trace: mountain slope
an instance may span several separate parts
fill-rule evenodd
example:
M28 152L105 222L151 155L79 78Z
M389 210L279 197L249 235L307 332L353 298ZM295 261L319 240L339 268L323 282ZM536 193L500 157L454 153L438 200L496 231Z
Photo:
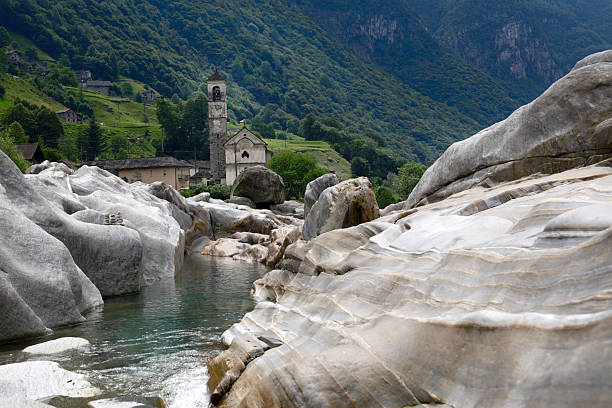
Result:
M431 100L349 50L297 9L279 1L264 2L231 0L221 4L210 1L189 1L125 0L100 1L60 0L51 4L45 0L0 0L0 23L30 38L45 51L58 59L63 53L69 58L73 68L90 68L97 79L114 79L120 74L148 84L167 96L176 93L184 99L202 86L213 65L219 65L230 81L229 102L234 119L251 118L264 104L273 103L300 119L311 111L319 115L332 115L359 131L367 129L383 133L391 145L406 157L422 161L432 160L449 144L470 134L480 126L478 122L456 108Z
M334 35L337 39L366 60L376 64L408 85L435 100L457 108L485 126L503 118L517 106L518 102L510 97L508 90L495 81L492 77L468 65L449 48L441 44L429 33L416 12L407 3L390 0L356 0L349 3L341 0L296 0L297 4L314 20Z
M472 0L405 0L416 10L436 39L449 46L470 65L486 72L504 82L506 86L522 99L530 99L536 96L554 81L569 71L578 60L591 53L609 48L612 43L610 23L612 7L608 1L564 0L497 0L484 2Z

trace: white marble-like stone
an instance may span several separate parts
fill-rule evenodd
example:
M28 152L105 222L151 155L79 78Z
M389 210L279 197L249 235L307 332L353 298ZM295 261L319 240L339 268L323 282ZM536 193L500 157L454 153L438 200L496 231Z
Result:
M65 337L41 343L24 348L22 352L30 354L46 355L55 354L87 348L90 346L90 342L86 339L74 337Z

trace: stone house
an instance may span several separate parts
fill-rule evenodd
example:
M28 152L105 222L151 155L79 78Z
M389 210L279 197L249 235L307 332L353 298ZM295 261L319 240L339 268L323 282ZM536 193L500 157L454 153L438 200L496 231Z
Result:
M144 90L141 94L142 100L144 104L149 105L153 105L161 97L156 92L150 89L146 90Z
M103 95L108 96L112 83L109 81L98 81L90 80L86 82L85 82L83 86L85 89L103 94Z
M272 156L272 152L268 150L267 145L264 141L244 126L234 136L227 140L224 146L225 152L226 184L231 186L239 174L245 169L252 166L261 165L265 166L267 162Z
M87 70L75 70L74 72L77 80L80 84L84 84L87 82L92 80L92 76L91 71Z
M6 52L6 54L9 60L9 62L14 63L18 62L22 59L20 53L16 50L10 50Z
M190 186L195 186L207 183L208 181L212 179L212 175L210 165L210 161L200 160L186 160L193 166L190 170Z
M24 144L15 144L15 146L18 151L26 160L37 164L43 162L45 159L44 153L42 151L38 143L26 143Z
M82 119L81 115L80 115L71 109L67 108L69 109L65 109L57 111L56 110L56 114L61 122L70 123L83 123L83 119Z
M193 165L185 161L179 160L172 157L151 157L149 158L140 158L109 160L100 160L85 162L82 165L96 166L106 170L118 176L124 180L130 183L138 181L149 184L158 181L164 182L177 190L185 189L189 188L190 170Z

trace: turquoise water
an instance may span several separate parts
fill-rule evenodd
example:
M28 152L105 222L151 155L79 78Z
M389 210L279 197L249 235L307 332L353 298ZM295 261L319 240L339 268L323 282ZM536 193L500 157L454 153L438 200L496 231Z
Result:
M0 350L0 364L24 360L24 355L18 351L29 345L67 336L82 337L93 343L91 349L86 352L39 358L59 362L63 368L85 374L93 385L103 390L105 396L161 396L170 408L208 407L206 359L221 350L221 334L255 306L250 294L251 283L266 272L263 266L222 258L205 258L198 255L187 258L183 270L176 277L147 287L138 295L118 297L105 300L104 311L88 316L88 321L81 324L56 330L52 336L25 343L3 346Z

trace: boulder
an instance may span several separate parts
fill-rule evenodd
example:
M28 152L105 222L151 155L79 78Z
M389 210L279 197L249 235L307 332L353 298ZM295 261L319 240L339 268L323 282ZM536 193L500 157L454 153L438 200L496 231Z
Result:
M218 359L210 363L216 379L208 384L218 407L252 406L263 400L270 407L320 406L324 407L449 405L454 407L571 406L608 407L612 402L608 391L611 350L608 340L612 334L612 300L610 296L612 221L612 168L593 166L544 177L505 183L489 190L472 189L404 214L325 233L308 242L298 241L287 248L283 265L291 257L298 269L272 272L254 283L254 295L262 302L222 336L229 348ZM281 344L260 354L245 354L243 343L262 338L275 338ZM222 361L233 362L224 368Z
M97 400L89 402L87 406L90 408L161 408L165 407L163 401L158 397L117 397L111 398Z
M489 188L500 183L539 173L552 174L568 169L588 165L612 156L612 50L608 50L588 57L577 63L571 72L556 82L533 102L518 109L506 119L465 140L453 144L425 173L406 201L405 208L441 200L455 193L475 187Z
M222 238L218 240L210 242L202 251L202 255L216 256L221 257L230 257L236 260L241 260L249 262L264 262L268 252L267 248L259 244L252 245L238 241L238 240L226 238Z
M248 232L237 232L232 234L231 238L239 241L245 243L252 245L257 244L263 244L268 241L269 241L270 237L268 235Z
M308 213L305 220L302 234L303 240L309 240L323 233L340 228L348 228L380 217L378 205L369 180L363 177L344 181L323 191Z
M311 208L314 204L319 198L320 194L326 189L339 183L338 177L333 173L328 173L321 176L314 180L310 181L307 185L304 196L304 218L306 218Z
M231 193L232 197L237 196L246 197L252 200L258 206L267 206L271 204L279 204L285 201L285 187L282 179L279 175L263 166L254 166L245 169L239 175L234 182Z
M282 258L287 247L301 238L301 227L289 225L272 230L270 237L271 242L269 243L266 259L266 265L273 268Z
M68 351L74 351L86 349L90 346L90 342L86 339L73 337L64 337L61 338L41 343L24 348L23 353L35 355L35 354L42 355L46 355L62 353Z
M293 200L289 200L282 203L270 206L270 210L275 214L284 216L293 217L300 219L304 219L304 205L298 201Z
M256 205L254 201L247 197L235 196L231 196L230 200L229 201L230 203L244 206L252 208L256 208Z
M84 375L75 373L62 369L58 363L49 361L31 361L4 365L0 366L0 394L5 398L21 398L31 400L41 399L59 395L73 397L89 397L99 394L100 390L92 386L86 379Z
M208 192L203 192L199 194L190 198L192 200L196 202L209 202L209 201L211 198L211 194Z
M28 400L20 398L12 397L10 398L0 397L0 407L21 408L54 408L50 405L44 404L40 402Z

